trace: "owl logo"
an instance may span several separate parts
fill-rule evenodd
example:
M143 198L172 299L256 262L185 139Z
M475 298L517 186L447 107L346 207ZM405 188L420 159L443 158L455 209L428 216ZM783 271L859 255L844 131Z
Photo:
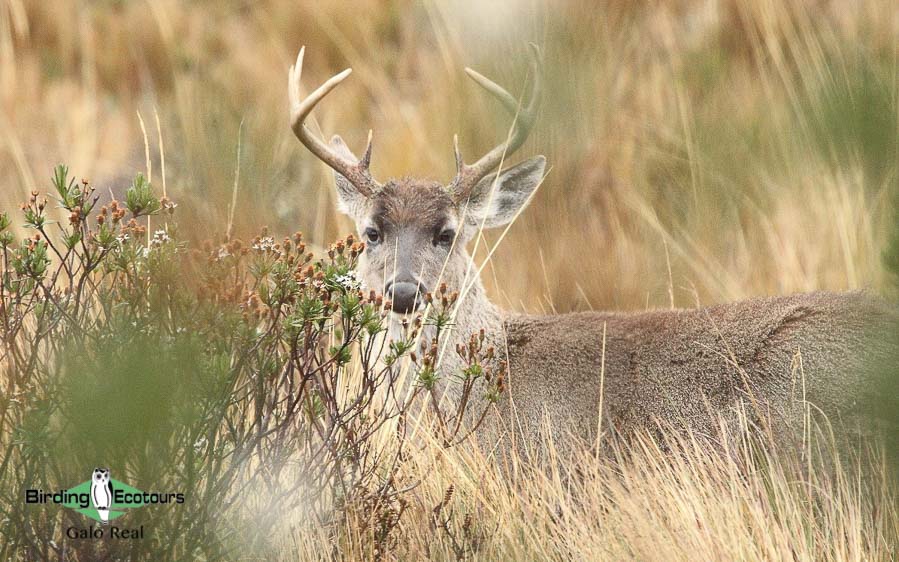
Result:
M90 495L92 503L99 515L101 524L107 525L109 520L109 511L112 501L112 487L110 483L110 473L109 469L101 468L94 468L91 479Z

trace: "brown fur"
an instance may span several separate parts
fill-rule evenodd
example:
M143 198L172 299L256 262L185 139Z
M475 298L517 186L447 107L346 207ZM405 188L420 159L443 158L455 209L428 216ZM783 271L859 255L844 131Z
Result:
M374 210L373 215L376 222L393 226L416 226L424 228L437 226L448 214L448 210L452 208L452 199L444 187L439 183L416 180L409 178L389 181L373 200Z
M778 427L792 427L805 409L796 407L804 398L835 418L850 415L864 391L870 365L898 356L887 335L899 327L899 311L868 293L818 293L762 298L692 310L665 310L633 314L592 312L552 316L511 315L504 320L510 366L510 392L499 408L505 419L515 420L515 435L528 441L536 439L545 411L556 436L568 431L592 441L597 429L604 326L606 330L603 389L603 426L625 432L652 426L654 421L670 422L712 435L716 432L711 414L731 414L741 402L755 419L769 417Z

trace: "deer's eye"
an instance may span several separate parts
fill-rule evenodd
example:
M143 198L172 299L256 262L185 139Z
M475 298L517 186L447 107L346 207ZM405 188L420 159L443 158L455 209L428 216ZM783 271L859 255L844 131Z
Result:
M381 238L379 231L374 228L370 227L365 230L364 235L367 241L371 245L375 245L380 242Z
M455 238L455 231L448 229L440 231L434 241L434 244L443 246L448 247L452 245Z

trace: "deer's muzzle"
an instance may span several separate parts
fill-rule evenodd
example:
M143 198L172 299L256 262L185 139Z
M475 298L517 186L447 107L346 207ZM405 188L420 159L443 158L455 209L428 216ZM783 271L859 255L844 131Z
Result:
M409 313L417 309L423 302L423 296L426 291L424 287L418 282L414 281L397 281L388 283L385 289L385 294L392 304L392 311L404 314Z

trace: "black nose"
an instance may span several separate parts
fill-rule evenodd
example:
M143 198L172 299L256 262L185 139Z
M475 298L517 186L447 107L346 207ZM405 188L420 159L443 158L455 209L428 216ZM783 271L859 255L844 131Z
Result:
M385 289L385 294L392 304L392 311L400 313L408 313L416 309L419 302L419 295L424 292L417 282L391 282Z

